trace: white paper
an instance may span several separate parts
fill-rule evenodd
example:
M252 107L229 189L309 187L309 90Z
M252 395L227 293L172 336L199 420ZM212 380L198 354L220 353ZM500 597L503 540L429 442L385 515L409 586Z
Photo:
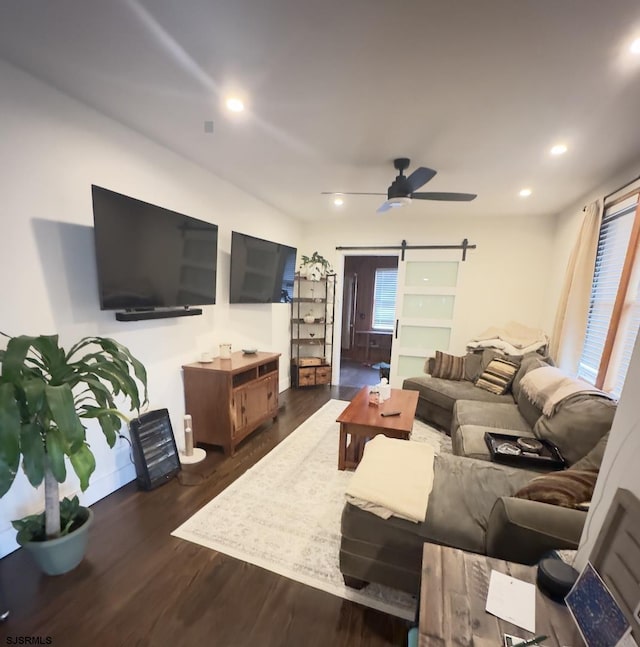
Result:
M498 617L522 628L535 634L535 606L536 590L535 585L514 578L492 569L486 604L486 611Z

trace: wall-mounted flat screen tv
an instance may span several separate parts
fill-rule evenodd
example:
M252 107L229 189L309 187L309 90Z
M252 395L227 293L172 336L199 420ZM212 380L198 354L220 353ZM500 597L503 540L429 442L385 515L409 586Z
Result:
M101 310L123 309L128 310L141 310L159 308L175 308L216 303L216 274L218 229L216 225L94 185L92 190L95 244Z
M230 303L286 303L291 301L296 261L296 248L291 247L233 231L231 245L230 296Z

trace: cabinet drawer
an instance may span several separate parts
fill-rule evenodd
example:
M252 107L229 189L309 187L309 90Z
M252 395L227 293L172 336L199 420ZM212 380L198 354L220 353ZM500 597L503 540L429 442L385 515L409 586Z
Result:
M298 385L303 386L313 385L316 383L315 374L316 369L313 367L309 368L300 368L298 371Z
M329 384L331 381L331 367L317 367L315 375L315 384Z

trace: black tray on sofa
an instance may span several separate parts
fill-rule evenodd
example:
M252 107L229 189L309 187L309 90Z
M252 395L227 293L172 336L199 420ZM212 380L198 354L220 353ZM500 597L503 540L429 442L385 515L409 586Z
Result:
M485 440L493 461L518 466L528 466L540 469L564 469L566 465L565 461L557 447L545 440L527 437L521 437L491 432L485 432ZM517 443L521 439L525 441L537 441L542 445L538 452L523 450ZM515 450L521 452L516 454Z

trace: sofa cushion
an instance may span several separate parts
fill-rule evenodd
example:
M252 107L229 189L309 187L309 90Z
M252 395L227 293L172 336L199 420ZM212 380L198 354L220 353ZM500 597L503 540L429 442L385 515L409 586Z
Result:
M598 442L592 450L578 461L572 465L572 469L582 469L599 470L601 466L604 454L609 437L609 432L607 432Z
M466 380L454 381L424 375L405 379L403 383L403 389L419 391L420 397L451 412L456 401L460 399L495 403L506 402L514 403L511 395L498 396L478 388L472 383Z
M550 365L540 354L533 352L524 355L521 360L519 369L514 378L511 387L514 399L518 400L521 392L520 383L523 377L531 370Z
M514 394L518 408L521 414L530 426L533 430L533 428L542 414L540 408L531 401L523 390L519 388L517 396Z
M465 358L451 355L440 351L436 351L433 369L431 373L432 377L458 381L464 379L464 368Z
M518 364L507 360L503 358L494 358L483 371L474 384L480 388L499 395L505 394L508 390L515 375L518 369Z
M454 407L452 426L452 436L458 427L469 425L474 425L486 427L496 430L506 429L525 435L531 432L531 428L521 414L517 406L513 401L510 395L498 396L504 400L487 407L486 403L468 400L459 400Z
M455 455L484 460L491 460L491 455L485 439L485 433L490 432L496 432L496 428L472 424L468 424L458 428L452 436L452 448ZM516 431L505 429L500 429L498 433L518 437L526 436L533 437L533 432Z
M604 397L583 394L573 396L560 403L554 415L550 417L540 416L534 427L534 432L537 437L548 440L558 447L566 461L571 465L586 455L611 428L616 409L616 403Z
M419 525L419 531L425 540L482 553L485 549L485 535L491 511L496 500L502 496L511 496L528 482L535 474L526 470L514 468L483 461L476 461L453 455L437 455L434 464L434 486L430 496L425 523Z
M485 348L483 349L469 349L465 357L465 379L475 382L480 375L486 368L491 361L496 358L503 358L519 364L521 357L509 355L499 350L491 348Z
M465 357L465 379L475 383L476 380L482 371L483 367L483 353L473 352L469 352Z
M592 497L598 473L596 470L586 470L569 469L559 472L555 472L534 478L522 488L516 492L515 497L570 508L576 508L579 504L589 502Z

